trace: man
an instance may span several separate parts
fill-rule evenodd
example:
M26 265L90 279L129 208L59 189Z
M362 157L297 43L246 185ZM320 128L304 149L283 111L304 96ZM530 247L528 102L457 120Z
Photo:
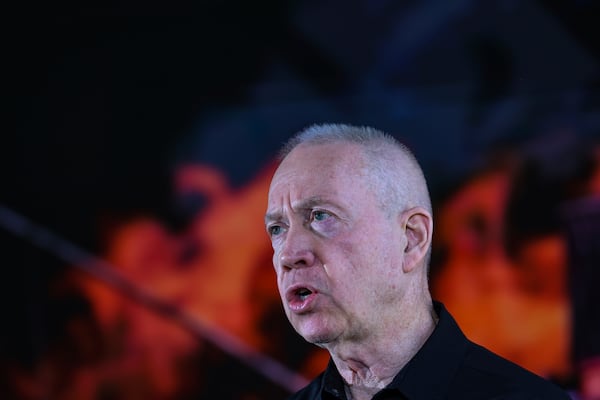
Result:
M432 301L428 287L427 271L433 230L432 209L424 176L417 162L408 149L386 134L370 128L361 128L344 125L322 125L309 128L290 140L282 151L282 160L271 182L265 223L274 251L273 260L279 289L286 315L297 332L308 341L329 350L331 360L325 372L291 398L297 399L569 399L564 393L549 383L467 340L443 306Z

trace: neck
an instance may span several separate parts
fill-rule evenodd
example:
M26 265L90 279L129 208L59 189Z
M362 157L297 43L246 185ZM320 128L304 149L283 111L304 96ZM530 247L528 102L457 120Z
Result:
M434 329L437 322L437 317L430 302L417 312L413 313L408 320L402 321L397 324L387 324L388 332L382 332L358 343L338 343L328 349L337 368L345 382L348 398L354 400L371 399L375 393L387 386L423 345Z

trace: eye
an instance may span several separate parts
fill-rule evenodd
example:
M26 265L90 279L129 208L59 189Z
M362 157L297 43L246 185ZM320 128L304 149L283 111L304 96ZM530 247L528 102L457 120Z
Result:
M313 210L311 214L311 220L316 221L324 221L332 215L328 213L328 212L320 210Z
M276 236L282 233L283 228L279 225L272 225L267 228L268 233L271 237Z

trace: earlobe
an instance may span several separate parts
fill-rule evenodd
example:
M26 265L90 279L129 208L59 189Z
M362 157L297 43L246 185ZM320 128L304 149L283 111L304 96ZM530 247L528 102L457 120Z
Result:
M431 214L421 207L416 207L405 211L404 216L405 219L404 232L406 239L406 245L404 251L404 257L403 268L404 272L410 272L420 265L422 265L431 244L433 226Z

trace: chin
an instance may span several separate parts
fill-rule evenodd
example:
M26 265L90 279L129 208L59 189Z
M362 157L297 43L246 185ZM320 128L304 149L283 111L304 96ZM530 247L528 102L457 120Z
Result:
M308 342L316 345L322 347L334 340L337 336L333 330L325 324L323 322L317 323L318 321L311 320L313 321L304 321L295 324L295 330Z
M300 333L301 336L308 342L318 346L322 347L331 341L331 339L329 336L321 334L304 333Z

